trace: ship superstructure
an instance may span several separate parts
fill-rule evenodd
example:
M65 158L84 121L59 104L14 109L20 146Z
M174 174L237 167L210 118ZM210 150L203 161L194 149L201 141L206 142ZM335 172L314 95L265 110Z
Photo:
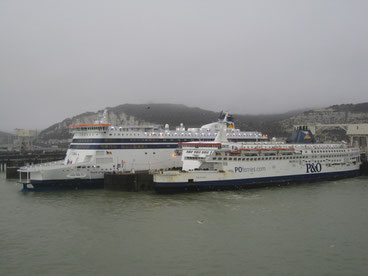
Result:
M27 173L27 179L22 181L25 188L39 188L50 187L55 188L72 187L77 188L102 186L104 173L116 171L133 171L156 170L182 166L180 152L176 151L179 143L196 142L209 142L214 140L221 126L226 125L226 135L229 140L238 142L251 141L264 141L268 140L267 136L255 131L241 131L235 128L231 116L226 113L216 122L205 125L200 128L185 128L182 124L171 131L168 125L162 128L157 126L112 126L107 121L107 115L106 110L103 116L93 124L81 124L69 126L73 137L71 143L64 160L56 162L24 167L19 170Z
M311 132L305 128L299 128L292 135L289 143L263 142L229 142L224 134L213 142L199 142L181 143L183 167L183 171L163 171L154 175L154 186L157 191L176 190L204 190L238 188L244 188L256 185L265 185L273 183L282 183L296 181L304 181L330 179L359 175L360 150L342 143L332 144L314 144L315 140Z

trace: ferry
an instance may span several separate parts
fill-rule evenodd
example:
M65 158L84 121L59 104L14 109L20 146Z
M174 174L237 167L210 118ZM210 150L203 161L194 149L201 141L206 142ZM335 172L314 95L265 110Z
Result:
M183 124L171 131L166 123L165 127L153 126L113 126L109 124L107 110L92 124L77 124L69 127L73 137L65 158L57 162L53 162L23 167L18 171L26 174L26 179L19 179L25 189L84 188L103 188L104 174L108 172L127 171L150 171L178 167L182 167L180 152L176 150L179 143L196 142L209 142L214 140L219 130L225 125L228 139L235 142L254 141L265 141L269 138L258 131L243 131L236 129L231 115L227 113L221 113L219 120L198 128L185 128Z
M184 142L179 144L182 151L183 170L179 171L163 171L154 174L154 181L153 185L156 191L163 192L236 189L258 186L264 186L279 183L320 180L324 180L357 176L361 162L359 148L350 146L343 143L331 144L318 144L310 130L306 127L299 126L286 142L229 142L226 135L220 131L214 142Z

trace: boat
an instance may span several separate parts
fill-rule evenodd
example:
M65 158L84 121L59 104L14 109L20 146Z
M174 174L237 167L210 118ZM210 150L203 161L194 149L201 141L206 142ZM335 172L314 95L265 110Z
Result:
M214 142L188 142L180 143L182 154L183 167L181 171L163 171L153 174L153 186L156 191L161 192L190 191L236 189L260 186L265 186L283 183L324 180L358 176L361 162L359 148L350 146L344 143L328 144L317 143L311 131L305 126L299 126L294 131L289 139L285 142L229 142L225 133L220 131Z
M59 161L22 167L18 171L26 174L26 178L20 180L24 189L64 189L99 188L103 187L104 173L139 171L149 171L182 167L182 163L180 155L181 151L176 150L179 143L194 142L209 142L214 140L220 128L224 125L226 126L226 134L229 140L238 142L245 141L267 141L268 137L257 131L243 131L236 129L231 115L227 112L221 113L218 121L204 125L199 128L185 128L183 124L171 130L167 124L163 127L150 125L142 126L113 126L107 121L108 113L106 109L93 124L78 124L69 126L70 132L74 135L64 160Z

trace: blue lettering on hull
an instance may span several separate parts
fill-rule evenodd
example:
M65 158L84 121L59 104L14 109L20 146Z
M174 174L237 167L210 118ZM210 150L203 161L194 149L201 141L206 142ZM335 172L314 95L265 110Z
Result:
M306 165L306 173L317 173L322 171L322 167L321 163L315 163L317 164L311 163L307 164Z

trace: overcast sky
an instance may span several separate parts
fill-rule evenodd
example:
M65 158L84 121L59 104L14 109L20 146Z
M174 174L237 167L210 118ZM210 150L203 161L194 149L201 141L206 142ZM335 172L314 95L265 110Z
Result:
M69 117L88 111L97 111L105 107L128 103L180 103L216 111L228 110L234 113L248 113L255 114L287 111L307 107L319 107L342 103L368 102L368 1L350 0L268 0L133 0L0 0L0 130L11 130L15 128L43 128Z

